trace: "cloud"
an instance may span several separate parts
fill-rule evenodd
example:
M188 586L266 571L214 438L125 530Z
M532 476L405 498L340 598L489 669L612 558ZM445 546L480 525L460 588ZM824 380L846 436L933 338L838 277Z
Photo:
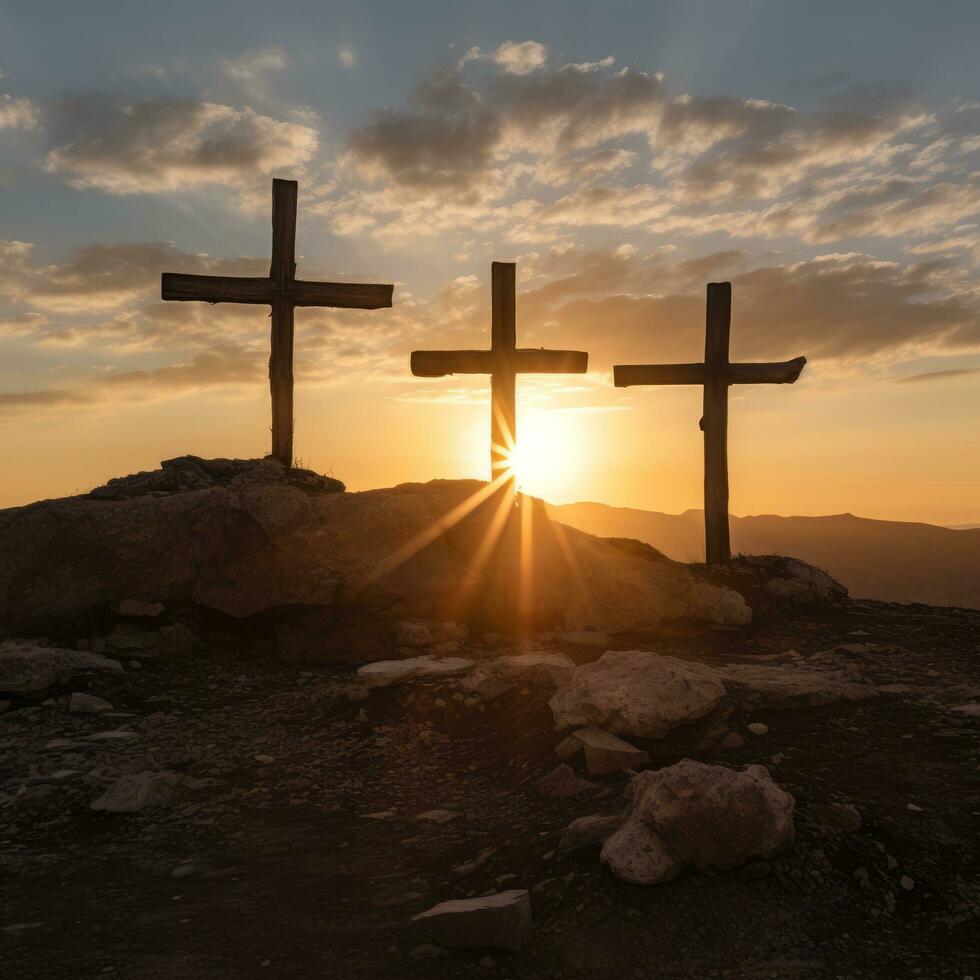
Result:
M733 249L691 259L674 260L672 253L632 254L628 250L569 250L536 259L545 282L519 294L521 343L589 349L592 368L602 370L614 363L648 363L698 360L703 349L704 285L707 279L729 278L733 285L733 358L773 360L804 354L817 361L870 363L882 359L893 361L927 353L980 350L980 303L975 293L948 281L944 265L933 262L905 265L854 253L829 255L784 265L754 265L746 253ZM474 323L487 314L473 313Z
M357 63L357 55L354 49L348 45L341 45L337 50L338 59L343 67L348 68L356 67Z
M522 42L507 41L501 44L492 55L492 60L502 67L507 72L517 75L525 75L543 66L546 62L548 50L546 46L538 42L529 40Z
M45 157L47 171L65 176L75 188L93 188L116 194L155 193L215 184L241 185L273 171L292 170L310 160L319 148L317 131L305 124L274 119L250 108L184 99L149 99L141 102L123 103L75 100L58 104L57 144Z
M16 98L4 93L0 98L0 129L11 129L32 130L39 126L41 118L41 111L37 104L31 100L23 97Z
M283 71L287 66L288 60L282 46L271 46L264 48L251 50L234 59L221 59L218 63L218 72L233 81L248 86L264 82L266 75L271 72Z
M975 376L980 374L980 367L973 367L969 368L950 369L935 371L921 373L897 379L898 383L913 383L942 380L958 377Z

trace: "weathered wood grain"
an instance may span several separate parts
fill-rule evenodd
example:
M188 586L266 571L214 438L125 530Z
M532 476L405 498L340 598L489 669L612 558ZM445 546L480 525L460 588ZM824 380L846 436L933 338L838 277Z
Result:
M359 309L378 309L392 306L393 284L336 283L297 280L295 258L298 182L275 178L273 182L272 220L272 251L269 277L235 277L164 273L161 280L161 295L163 300L268 304L271 308L269 378L272 406L272 455L289 468L293 463L293 372L294 310L296 306Z

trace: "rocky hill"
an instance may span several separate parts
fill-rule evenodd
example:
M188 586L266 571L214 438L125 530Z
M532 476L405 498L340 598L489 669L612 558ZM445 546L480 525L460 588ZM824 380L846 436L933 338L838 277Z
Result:
M792 555L823 569L847 586L853 596L888 601L912 602L980 608L980 528L951 529L922 523L873 520L848 514L817 517L748 516L731 518L732 546L737 553ZM590 503L564 505L548 505L548 512L554 519L600 536L631 537L648 543L680 562L703 559L703 511L693 509L677 515Z
M529 500L511 513L480 484L440 481L349 495L336 481L262 462L182 458L81 496L0 512L0 870L5 970L17 978L160 977L544 978L620 980L624 977L968 977L979 954L975 838L980 612L855 601L828 575L792 558L746 557L721 570L691 569L634 540L605 540L556 524Z

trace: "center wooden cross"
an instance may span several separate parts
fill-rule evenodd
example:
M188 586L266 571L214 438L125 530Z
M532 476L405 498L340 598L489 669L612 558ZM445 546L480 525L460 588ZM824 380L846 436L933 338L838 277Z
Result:
M516 375L520 373L586 373L588 365L588 353L579 351L534 349L520 349L516 347L516 263L492 262L492 281L491 350L417 351L411 353L411 370L414 375L422 377L438 377L455 374L489 374L491 378L491 439L490 456L492 481L502 477L512 495L515 490L510 458L516 444Z
M772 384L795 383L807 362L803 356L784 362L756 363L730 363L729 358L731 310L731 283L708 283L707 290L705 356L704 363L651 365L621 365L613 367L615 386L700 384L704 386L703 411L700 427L704 434L704 476L706 559L709 564L721 564L730 560L729 499L727 452L728 404L728 389L731 384Z
M391 307L393 285L302 281L295 278L295 240L298 186L296 181L273 179L272 221L273 235L271 264L269 277L235 277L164 273L162 277L162 300L245 303L271 306L271 348L269 374L272 405L272 455L288 468L292 466L293 422L293 347L295 306L370 309Z

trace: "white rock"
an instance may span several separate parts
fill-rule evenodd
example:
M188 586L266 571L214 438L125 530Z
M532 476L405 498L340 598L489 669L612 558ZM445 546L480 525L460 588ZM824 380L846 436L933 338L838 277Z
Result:
M412 921L423 935L439 946L450 948L489 947L516 950L527 944L532 936L532 916L529 892L521 888L488 896L443 902L414 917Z
M587 727L579 730L570 735L556 747L556 753L563 760L571 757L579 751L584 751L587 768L590 774L599 775L626 769L637 769L649 763L650 757L648 753L604 730L596 727Z
M794 839L793 797L778 787L763 766L751 765L740 771L684 760L668 768L640 773L631 782L632 811L624 826L605 841L601 856L616 876L639 885L671 881L688 864L700 870L732 868L753 857L767 859L788 847Z
M475 665L475 661L458 657L448 657L438 658L428 655L400 660L377 661L358 668L357 675L371 688L385 687L417 677L445 677L458 676L468 673Z
M602 727L619 734L630 734L643 737L662 737L678 726L698 719L709 713L725 695L725 687L714 670L703 665L643 651L610 651L594 662L576 668L568 683L561 687L550 702L557 729L578 725Z
M69 710L71 713L90 714L98 714L107 711L112 711L114 706L108 701L93 695L81 692L74 692L71 696L69 703Z
M113 812L136 812L146 808L165 804L170 802L174 788L179 778L172 772L144 772L139 774L131 774L122 776L97 799L91 805L91 809L98 811Z

